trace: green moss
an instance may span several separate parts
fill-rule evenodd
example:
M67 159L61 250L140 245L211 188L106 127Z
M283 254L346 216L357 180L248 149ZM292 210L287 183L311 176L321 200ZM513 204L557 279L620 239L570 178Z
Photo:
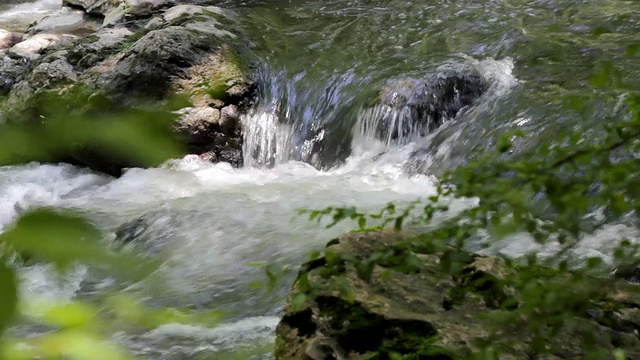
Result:
M237 25L236 21L222 14L221 14L211 11L205 9L204 11L203 9L203 14L209 17L214 19L223 26L233 28L231 27L236 27Z
M245 74L249 73L252 68L255 64L255 62L252 54L244 44L242 40L236 40L229 43L223 50L223 56L229 63L233 65L241 72Z
M221 100L226 101L228 97L227 90L231 87L221 78L220 81L214 84L208 83L202 83L197 85L203 86L207 88L206 93L210 95L212 98Z
M379 315L371 313L359 303L350 303L345 300L335 297L318 296L315 300L318 305L321 317L328 318L331 329L337 330L337 339L340 345L347 351L354 351L360 353L364 353L376 350L384 340L386 330L385 327L385 319Z
M373 226L369 227L361 228L351 230L350 233L360 233L371 232L375 232L379 231L383 229L381 226Z
M330 247L334 245L338 245L340 242L339 238L335 238L333 239L332 239L327 243L325 247Z
M121 52L125 51L129 49L138 41L150 32L152 31L152 29L142 28L137 31L131 35L130 35L123 41L119 47L118 47L116 52Z

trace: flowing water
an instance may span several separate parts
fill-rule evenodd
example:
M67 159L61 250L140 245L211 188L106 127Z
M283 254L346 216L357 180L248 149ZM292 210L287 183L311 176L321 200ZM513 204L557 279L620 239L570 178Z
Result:
M504 129L521 128L528 132L531 143L561 127L584 126L611 116L617 102L601 98L586 118L561 101L563 96L594 94L588 82L603 61L614 60L626 70L625 77L638 85L640 62L624 57L626 47L636 42L640 27L640 5L637 1L605 0L564 1L482 0L433 1L381 0L267 0L220 3L236 10L257 54L264 62L260 105L245 120L245 167L236 170L225 164L210 164L189 156L153 169L133 169L117 180L69 166L32 164L0 168L0 231L11 225L20 211L44 205L81 210L112 237L120 224L140 218L149 253L164 260L162 266L146 279L134 284L119 284L117 279L80 268L59 279L44 264L21 268L24 294L69 299L108 291L133 292L152 299L154 303L206 311L219 309L229 316L223 325L213 328L172 324L146 332L122 332L113 336L143 359L218 359L229 352L251 349L257 358L268 358L279 309L288 291L288 281L272 292L252 285L265 279L262 269L246 265L261 261L294 268L334 236L349 229L348 223L330 230L295 215L298 208L317 209L332 205L355 205L364 210L377 210L390 201L402 203L433 194L437 171L464 161L465 154L474 146L485 146ZM365 108L373 90L391 78L416 77L462 65L474 67L489 83L489 91L475 104L430 136L377 140L370 129L372 122L385 108ZM634 230L620 225L610 227L588 238L575 256L603 255L616 235L638 238ZM529 239L516 237L501 245L502 251L515 257L535 248ZM0 22L17 15L25 5L41 9L56 1L0 7ZM453 201L452 211L469 206L473 199ZM398 124L407 119L401 112L393 115ZM315 147L319 140L328 141L321 150Z
M42 18L60 7L62 2L61 0L42 0L34 2L25 0L3 0L0 4L0 29L10 30L11 31L23 31L27 29L30 24Z

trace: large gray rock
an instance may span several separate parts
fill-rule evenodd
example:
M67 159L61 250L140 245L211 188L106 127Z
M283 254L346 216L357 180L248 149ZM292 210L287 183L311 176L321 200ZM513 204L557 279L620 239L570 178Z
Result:
M501 351L499 359L532 359L532 334L528 324L515 315L513 322L498 326L491 316L501 319L523 306L533 306L525 294L512 285L527 279L533 283L544 282L559 293L557 301L575 301L574 308L565 308L566 314L574 310L574 316L568 316L558 332L544 329L555 335L545 337L546 353L537 353L537 359L585 359L588 346L603 352L598 359L613 359L614 349L624 350L628 359L635 359L640 357L640 341L637 330L640 323L640 294L636 285L585 277L581 278L551 268L510 265L503 260L468 253L444 246L440 247L410 246L411 234L386 231L347 234L331 242L325 251L325 256L303 265L278 325L275 354L277 360L376 359L447 359L469 358L480 351L484 344L490 344ZM553 304L539 304L541 313L552 314ZM368 262L375 255L377 262Z
M16 44L7 50L8 54L16 58L21 58L25 61L34 60L40 57L44 52L61 44L67 44L78 38L74 36L66 34L52 34L42 33L30 37Z
M487 82L473 66L465 64L448 64L422 78L402 78L389 80L378 93L377 104L371 111L372 121L377 123L377 134L383 140L391 141L418 136L423 136L433 131L446 121L454 118L462 109L473 104L488 88Z
M75 104L74 112L95 111L99 113L132 109L142 110L163 107L176 94L186 100L181 111L175 112L180 117L170 128L181 139L188 151L216 161L226 161L238 166L242 164L240 125L239 116L252 102L256 78L251 55L231 13L220 8L189 5L180 5L161 10L154 9L167 2L139 1L135 5L153 12L154 16L137 18L129 13L127 21L135 20L136 33L121 25L103 28L92 34L69 43L69 35L41 33L12 46L7 52L13 58L0 66L1 90L8 95L3 107L9 118L32 118L36 121L47 108L40 100L51 94L62 103L67 102ZM63 160L89 166L97 170L117 175L122 168L139 165L107 156L96 149L84 149L81 154L66 154ZM96 6L117 6L123 2L85 2L80 5L88 11ZM12 66L19 58L22 68ZM39 22L32 29L42 28ZM93 156L100 161L89 161Z
M30 34L44 33L61 34L75 34L82 35L94 32L99 28L99 24L94 20L86 18L83 11L64 7L54 13L45 17L37 22L31 27L28 29Z
M390 79L374 90L362 89L363 106L353 112L347 106L332 115L333 121L312 124L301 131L302 139L297 145L300 150L300 159L320 168L329 168L346 159L351 154L352 132L358 135L362 134L365 138L374 137L381 140L387 147L417 141L438 129L447 121L453 119L466 109L473 106L488 90L488 82L473 65L459 62L444 63L443 65L419 78L403 77ZM342 119L356 119L352 123Z

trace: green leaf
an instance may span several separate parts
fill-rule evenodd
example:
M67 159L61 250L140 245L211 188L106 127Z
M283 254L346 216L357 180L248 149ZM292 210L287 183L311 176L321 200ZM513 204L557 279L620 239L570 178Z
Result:
M320 215L320 211L319 211L315 210L317 211L312 211L309 216L309 220L313 220Z
M47 323L63 328L84 327L92 324L93 320L99 311L88 304L82 303L63 303L50 305L44 304L37 304L39 308L29 312L34 313L44 308L45 310L41 317Z
M403 218L403 216L396 218L394 224L394 230L400 231L403 227L404 216Z
M629 46L628 46L626 50L626 55L629 57L633 57L640 53L640 44L633 44Z
M627 359L626 355L624 351L620 349L616 349L613 351L614 359L617 360L625 360Z
M45 358L61 358L89 360L127 360L132 358L129 354L125 352L120 348L101 339L90 333L83 331L64 331L50 334L38 339L37 342L39 348Z
M245 266L250 267L256 267L260 268L266 266L266 263L262 262L248 262L250 263L245 263Z
M46 209L40 209L23 214L12 228L0 236L0 242L5 242L20 254L26 254L38 260L52 263L60 269L64 269L73 263L78 262L88 264L107 266L112 270L125 275L133 279L137 279L145 276L156 268L157 264L127 252L114 253L101 243L102 234L99 230L78 216L68 212L54 211Z
M305 303L307 298L305 294L303 293L299 293L295 295L292 301L293 308L298 311L301 310Z
M15 315L18 303L18 295L17 290L18 284L14 270L8 266L4 262L0 262L0 337L3 331L10 325Z
M588 258L586 263L588 268L593 269L598 267L602 265L603 263L603 262L602 258L598 257L591 257L589 258Z
M491 228L491 235L497 239L501 239L513 234L521 229L520 228L519 224L513 221L506 221L499 223Z
M270 264L264 267L265 275L267 276L268 280L268 287L269 291L273 291L274 290L279 278L277 274L273 271L273 266L274 265Z
M14 227L1 237L12 245L19 252L26 252L42 260L51 262L62 267L66 267L72 262L82 260L98 261L108 257L106 251L97 244L101 235L97 229L78 217L55 212L50 210L36 210L21 216Z
M609 84L612 78L613 66L611 62L605 62L602 66L601 70L594 74L590 80L591 85L598 87L604 87Z

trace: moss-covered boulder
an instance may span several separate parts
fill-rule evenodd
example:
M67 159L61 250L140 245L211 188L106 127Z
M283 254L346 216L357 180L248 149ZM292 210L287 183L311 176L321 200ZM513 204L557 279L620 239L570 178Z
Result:
M628 359L639 358L640 298L631 284L588 277L544 267L515 265L503 260L469 253L444 246L439 247L415 241L412 234L385 231L381 232L357 232L344 235L328 244L324 256L304 265L294 285L277 329L276 360L379 359L449 359L468 358L487 349L500 352L500 359L585 359L589 353L599 359L613 359L614 349L625 350ZM546 293L535 293L532 289L545 285Z
M232 12L213 6L179 5L171 7L172 1L137 1L135 6L126 1L82 1L83 6L77 2L67 2L91 12L97 6L106 6L111 9L122 5L126 15L95 32L71 41L53 43L32 51L13 51L37 36L56 38L63 35L39 34L13 46L7 50L7 66L0 66L1 89L6 98L0 105L5 120L38 123L49 118L50 101L54 97L56 105L65 104L65 111L80 116L85 113L88 121L94 121L109 112L137 111L165 109L175 112L177 120L167 127L179 138L187 152L197 154L214 161L225 161L237 166L242 164L240 116L252 103L257 80L255 62L239 29L237 20ZM52 160L69 161L117 176L123 168L145 165L105 154L99 149L86 146ZM141 6L147 11L141 15L133 11ZM176 94L181 101L175 102ZM97 14L104 15L101 9Z

